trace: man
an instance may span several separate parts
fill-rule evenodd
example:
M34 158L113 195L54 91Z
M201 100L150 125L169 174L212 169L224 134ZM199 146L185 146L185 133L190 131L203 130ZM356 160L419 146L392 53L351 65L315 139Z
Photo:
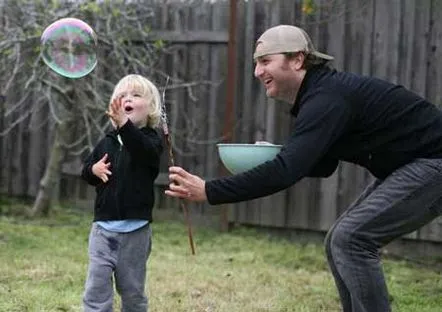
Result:
M340 160L355 163L369 170L376 179L332 226L325 240L327 258L337 286L344 311L384 312L391 311L379 254L379 250L394 239L415 230L434 219L441 214L442 198L442 113L432 104L402 87L374 78L335 71L326 64L332 57L315 50L307 33L295 26L281 25L266 30L257 41L254 57L256 64L254 75L265 85L267 96L293 104L291 112L296 118L295 127L284 147L275 159L243 173L206 182L178 167L170 167L170 189L166 191L167 195L215 204L249 200L274 193L289 187L304 177L325 177L333 174Z

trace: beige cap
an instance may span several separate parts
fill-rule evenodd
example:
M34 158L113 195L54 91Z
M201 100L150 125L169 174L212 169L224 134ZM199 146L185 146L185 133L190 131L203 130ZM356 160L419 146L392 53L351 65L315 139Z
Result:
M255 52L253 56L254 59L265 55L292 52L306 52L326 60L334 60L332 56L318 52L314 47L308 34L302 29L298 27L290 25L280 25L268 29L259 37L256 43L257 44Z

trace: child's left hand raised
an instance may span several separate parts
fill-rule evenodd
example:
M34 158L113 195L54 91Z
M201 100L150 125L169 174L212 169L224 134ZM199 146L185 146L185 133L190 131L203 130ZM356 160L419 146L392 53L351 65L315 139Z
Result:
M124 111L122 103L122 98L120 97L116 97L112 102L109 107L109 111L106 112L113 122L118 128L124 125L128 120L128 118Z

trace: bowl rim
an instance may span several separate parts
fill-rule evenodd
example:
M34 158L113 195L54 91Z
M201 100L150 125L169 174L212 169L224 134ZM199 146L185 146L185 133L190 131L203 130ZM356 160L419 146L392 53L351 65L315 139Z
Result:
M216 143L217 147L231 146L232 147L248 147L252 146L257 147L281 147L284 145L276 144L263 144L245 143Z

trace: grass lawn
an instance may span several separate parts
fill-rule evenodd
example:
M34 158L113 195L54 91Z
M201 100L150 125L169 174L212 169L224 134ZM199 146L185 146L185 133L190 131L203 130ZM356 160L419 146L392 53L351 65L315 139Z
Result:
M153 249L148 265L148 292L150 299L150 311L157 312L240 312L340 311L338 297L324 257L322 246L291 243L280 239L273 239L249 229L238 228L228 234L201 228L194 229L194 238L196 246L196 256L190 254L185 226L178 222L156 222L152 224L154 235ZM62 209L55 210L49 219L27 220L21 217L6 216L4 208L0 217L0 312L47 311L81 311L81 301L87 266L87 241L91 218L90 214ZM418 266L408 262L388 259L384 262L394 311L407 312L440 311L442 306L442 283L441 272L429 267ZM119 307L119 300L115 298L115 307Z

